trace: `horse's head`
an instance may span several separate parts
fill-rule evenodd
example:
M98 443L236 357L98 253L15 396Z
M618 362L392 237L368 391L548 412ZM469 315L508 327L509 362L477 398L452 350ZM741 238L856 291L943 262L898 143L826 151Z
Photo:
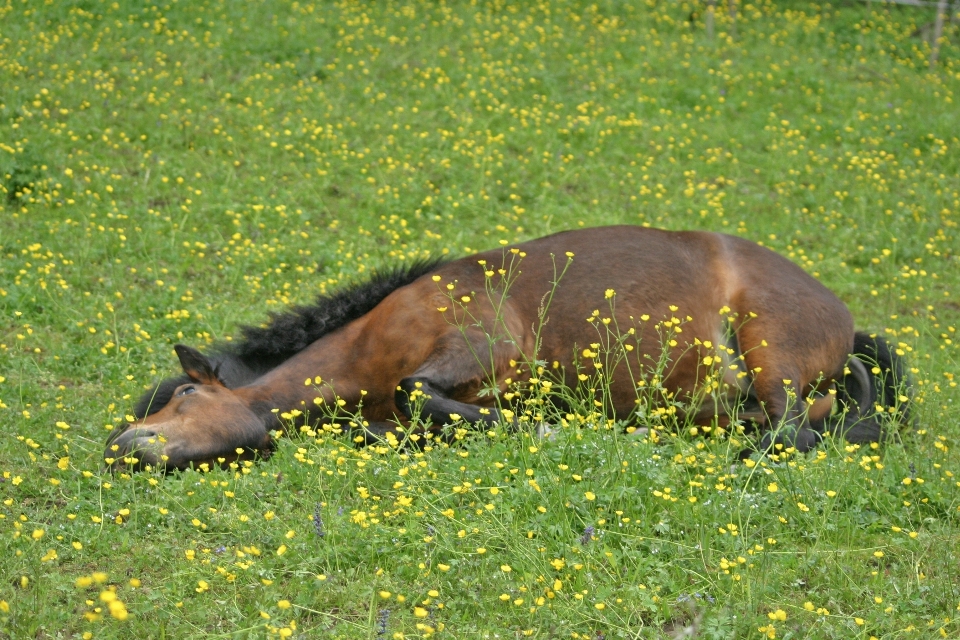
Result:
M169 401L162 409L135 422L118 427L108 440L104 454L105 460L111 467L140 469L147 465L169 469L182 469L194 464L222 465L246 453L267 450L271 439L263 419L255 414L241 396L226 387L220 380L212 363L198 351L182 345L176 345L175 350L190 381L175 388Z

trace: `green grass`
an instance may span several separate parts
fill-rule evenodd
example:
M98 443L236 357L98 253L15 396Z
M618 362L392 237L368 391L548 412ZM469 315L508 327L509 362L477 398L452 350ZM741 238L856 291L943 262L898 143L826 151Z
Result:
M929 8L759 2L740 6L735 38L722 11L715 41L706 39L701 7L675 2L406 3L162 2L154 6L86 0L41 4L0 4L0 359L0 637L258 637L274 634L351 638L448 637L639 638L677 634L688 624L697 638L956 637L960 632L958 401L960 158L960 31L948 31L938 68L927 71L928 45L910 34L933 17ZM812 272L850 306L861 328L885 332L906 353L917 384L916 425L897 443L858 449L829 441L812 454L745 466L730 439L676 433L657 444L601 428L565 429L552 441L496 435L416 454L354 447L344 438L285 437L272 459L238 470L112 476L101 469L102 442L150 381L176 371L173 342L204 345L276 310L363 277L375 268L427 255L458 255L563 229L613 223L721 230L765 243ZM101 593L125 604L126 620L113 617Z

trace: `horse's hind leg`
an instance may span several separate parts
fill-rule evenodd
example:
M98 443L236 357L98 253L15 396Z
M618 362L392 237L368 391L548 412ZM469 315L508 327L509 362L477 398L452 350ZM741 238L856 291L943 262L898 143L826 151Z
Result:
M467 343L458 331L440 340L438 348L414 374L401 380L395 394L395 403L408 419L413 419L417 413L416 406L422 398L423 403L419 410L419 417L424 420L428 419L437 427L455 421L454 415L470 423L492 424L509 422L496 407L484 407L472 402L490 403L481 396L484 384L495 384L496 372L506 369L511 358L519 358L519 352L513 344L498 343L494 346L492 363L484 367L478 358L491 356L485 336L476 336Z
M759 397L767 416L767 429L761 439L760 448L764 452L779 444L788 447L792 446L801 452L806 452L816 447L820 440L820 435L811 426L802 407L805 400L800 391L800 385L793 379L785 377L765 385L757 385Z
M820 439L819 434L811 428L806 416L799 369L792 364L788 355L771 346L752 350L745 357L747 366L754 374L752 385L766 418L766 429L760 443L760 451L766 451L778 444L805 452L815 448Z

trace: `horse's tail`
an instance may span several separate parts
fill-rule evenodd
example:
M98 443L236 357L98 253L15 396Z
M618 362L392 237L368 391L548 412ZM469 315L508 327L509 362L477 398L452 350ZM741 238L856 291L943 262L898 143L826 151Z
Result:
M912 384L902 357L883 336L858 331L855 335L854 348L843 378L838 385L838 399L841 410L830 419L828 426L830 431L852 443L864 443L881 441L888 437L897 437L896 429L889 430L891 426L909 425L912 421L911 408Z

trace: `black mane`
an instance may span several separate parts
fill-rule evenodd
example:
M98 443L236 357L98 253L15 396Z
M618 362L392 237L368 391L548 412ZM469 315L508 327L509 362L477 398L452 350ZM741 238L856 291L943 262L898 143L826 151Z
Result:
M241 326L242 340L232 343L221 342L215 345L207 355L213 363L222 382L229 388L243 386L282 363L325 335L368 313L392 292L415 281L441 264L444 259L430 259L376 273L367 281L352 285L333 293L319 296L312 305L295 306L284 312L271 314L270 322L264 327ZM163 380L139 399L133 413L138 419L157 412L167 404L176 388L191 381L185 374Z

